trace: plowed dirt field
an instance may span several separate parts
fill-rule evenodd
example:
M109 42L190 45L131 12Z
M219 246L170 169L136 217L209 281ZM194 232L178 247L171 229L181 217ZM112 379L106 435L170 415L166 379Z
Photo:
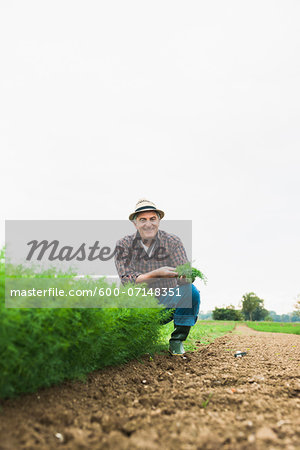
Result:
M213 343L183 357L172 357L166 353L157 355L152 359L148 356L120 367L109 368L89 375L87 383L79 382L67 382L62 385L42 390L32 395L24 395L16 399L2 401L0 415L0 449L110 449L114 450L137 449L212 449L300 449L300 336L275 333L260 333L239 324L234 332L217 339ZM247 351L247 356L234 358L236 350Z

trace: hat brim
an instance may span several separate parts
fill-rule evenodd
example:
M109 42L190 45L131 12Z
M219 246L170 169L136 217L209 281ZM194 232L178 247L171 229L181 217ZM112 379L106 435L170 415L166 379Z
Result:
M158 209L149 207L139 211L136 211L131 214L130 213L129 220L132 221L133 221L134 216L137 214L142 213L147 211L151 211L158 212L160 214L160 218L161 220L164 216L165 215L163 211Z

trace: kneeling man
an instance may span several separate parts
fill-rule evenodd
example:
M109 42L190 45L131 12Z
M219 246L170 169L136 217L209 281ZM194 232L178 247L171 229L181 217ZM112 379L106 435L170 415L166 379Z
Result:
M160 302L167 306L172 306L173 312L168 322L174 319L174 329L169 342L169 350L172 355L184 355L183 341L188 337L191 326L195 325L198 315L200 303L200 293L194 285L187 282L184 277L178 278L178 273L174 270L178 266L188 262L185 249L179 237L159 229L160 220L164 217L164 212L156 208L155 204L145 199L138 201L134 212L130 214L129 219L136 226L136 234L126 236L118 241L116 245L115 264L122 284L131 283L146 283L154 291Z

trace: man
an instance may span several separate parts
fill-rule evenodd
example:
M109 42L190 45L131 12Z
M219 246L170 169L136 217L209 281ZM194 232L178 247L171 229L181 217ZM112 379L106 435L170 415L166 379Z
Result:
M135 234L126 236L117 242L115 256L115 263L122 285L130 282L135 284L146 283L155 293L160 302L168 306L172 305L175 310L168 321L174 320L174 329L169 342L169 350L172 355L184 355L183 341L187 339L191 326L196 324L200 303L200 293L194 285L188 283L183 276L178 279L178 273L174 270L178 266L188 262L184 247L179 237L159 229L160 220L164 217L164 212L156 208L155 204L143 199L138 201L134 212L130 214L129 219L134 225L137 230Z

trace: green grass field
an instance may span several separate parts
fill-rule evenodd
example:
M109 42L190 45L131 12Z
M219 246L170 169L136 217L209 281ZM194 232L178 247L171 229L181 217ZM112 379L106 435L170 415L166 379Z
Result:
M300 323L296 323L264 322L246 322L247 326L255 330L265 332L274 332L283 333L296 334L300 335Z
M204 321L198 321L195 326L193 326L191 330L187 340L185 341L184 346L186 351L192 351L196 350L198 344L202 344L206 345L210 343L215 339L233 330L235 326L236 322L232 321L218 321L206 320ZM168 349L168 340L174 328L173 322L170 323L162 327L162 334L161 339L163 349Z

